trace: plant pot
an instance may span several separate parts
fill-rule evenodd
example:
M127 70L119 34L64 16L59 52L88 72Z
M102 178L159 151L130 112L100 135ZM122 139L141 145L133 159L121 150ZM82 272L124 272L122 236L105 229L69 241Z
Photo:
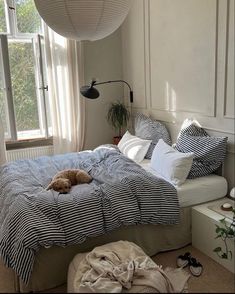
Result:
M122 137L120 136L116 136L114 137L113 138L113 143L114 145L118 145L118 144L120 141Z

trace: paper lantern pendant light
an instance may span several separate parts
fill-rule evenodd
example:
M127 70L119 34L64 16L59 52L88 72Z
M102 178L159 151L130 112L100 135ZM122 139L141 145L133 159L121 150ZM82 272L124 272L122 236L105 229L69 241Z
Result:
M39 13L48 26L54 30L54 31L63 36L70 39L81 40L92 40L90 41L101 39L114 32L122 23L127 15L133 0L49 0L34 0L37 9Z

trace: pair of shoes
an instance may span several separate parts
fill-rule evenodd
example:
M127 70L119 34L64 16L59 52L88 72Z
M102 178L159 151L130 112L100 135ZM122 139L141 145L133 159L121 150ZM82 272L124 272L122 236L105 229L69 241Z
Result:
M177 266L183 268L184 268L189 265L189 269L192 275L197 276L197 277L201 275L203 270L203 267L200 262L198 262L195 258L191 256L190 252L187 252L183 255L179 255L177 259Z
M201 275L202 274L203 268L202 264L196 260L196 259L192 257L189 262L189 267L190 271L193 275L197 277Z
M179 255L177 259L177 266L180 267L185 268L189 263L190 258L192 257L190 253L188 252L187 252L183 255Z

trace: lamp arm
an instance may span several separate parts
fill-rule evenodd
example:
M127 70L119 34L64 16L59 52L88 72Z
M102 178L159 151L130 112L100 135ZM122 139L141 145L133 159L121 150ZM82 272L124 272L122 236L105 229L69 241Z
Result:
M125 82L127 81L121 80L111 80L109 81L101 82L97 83L96 80L93 85L98 85L110 83L117 82L122 82L126 84L129 88L130 91L132 91L131 87L130 87L129 83Z
M129 84L130 83L125 82L127 81L121 80L112 80L108 81L102 82L97 83L96 81L92 81L92 84L91 85L93 86L105 84L110 83L121 82L125 83L128 87L130 91L130 102L133 103L133 92Z

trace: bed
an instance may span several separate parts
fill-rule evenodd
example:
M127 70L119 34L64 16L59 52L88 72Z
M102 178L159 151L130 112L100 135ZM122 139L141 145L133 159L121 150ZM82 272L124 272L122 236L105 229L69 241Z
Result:
M91 250L96 246L109 242L120 240L132 241L144 249L150 257L160 251L176 249L191 243L191 207L197 204L214 200L225 196L227 192L227 183L224 177L213 174L223 164L226 154L227 137L212 137L194 121L186 120L183 124L176 142L173 146L166 127L161 123L139 113L135 119L135 137L127 132L118 145L119 148L108 145L99 147L93 151L43 158L32 161L22 161L13 163L0 168L0 223L1 227L0 252L2 259L0 265L1 271L0 292L23 292L48 290L65 283L69 264L75 254ZM45 190L55 172L68 168L80 168L88 172L93 178L92 183L86 186L80 185L74 187L67 196Z
M191 243L191 206L220 198L226 195L227 185L225 178L217 175L212 175L192 180L188 179L178 190L159 176L151 169L149 160L145 160L140 164L136 164L122 155L116 149L109 146L102 146L94 150L97 154L92 158L92 152L83 152L81 158L77 159L77 154L55 157L60 159L51 163L52 158L46 158L30 161L22 161L5 166L4 174L5 182L1 178L0 188L7 192L11 192L12 185L16 185L15 197L25 194L31 210L38 208L51 212L50 201L47 206L41 205L50 195L56 202L56 209L62 205L72 211L71 215L77 214L69 200L70 195L62 196L62 203L54 192L44 191L53 173L65 167L82 168L92 175L95 183L103 184L104 178L108 179L108 184L102 186L102 191L106 196L104 201L95 203L96 206L102 204L102 212L109 221L105 224L105 230L90 230L85 237L78 234L75 238L63 240L57 230L53 232L58 242L51 242L51 230L49 230L50 239L45 239L44 231L40 231L40 225L36 226L38 220L30 219L34 226L30 229L31 223L24 222L24 214L20 215L21 223L21 231L31 232L27 241L34 254L34 261L32 273L27 277L18 271L18 276L12 268L6 268L5 263L12 267L11 260L14 260L14 256L8 257L2 253L2 260L0 266L1 276L5 277L0 282L0 292L20 292L41 291L56 287L65 283L66 279L68 266L76 253L88 251L95 247L112 241L123 240L131 241L142 247L147 254L151 256L156 254L157 252L179 248ZM128 206L129 212L122 220L122 211L116 211L118 218L108 215L110 207L105 210L108 195L112 195L114 200L119 198L123 186L118 185L122 182L128 191L127 203L124 196L117 206L123 210ZM9 209L14 200L7 196L4 200L0 197L1 217L1 225L4 224L5 218L9 213ZM26 186L32 181L24 175L23 170L31 168L31 175L34 179L34 187L29 191ZM135 203L130 200L132 194L137 194L138 204L141 208L141 215L135 207ZM34 236L31 230L38 230L43 237L38 237L40 242L35 243ZM116 170L115 177L119 177L118 184L111 176L111 167ZM12 171L18 167L17 180L11 177ZM10 234L7 238L17 238L21 239L21 234L14 236ZM93 185L91 194L97 192L97 185ZM85 219L93 217L87 209ZM107 162L104 169L99 169L103 161ZM70 225L65 218L63 228ZM37 196L37 201L29 202L34 198L35 192ZM1 242L6 234L2 229ZM61 207L60 216L63 222L63 211ZM24 253L28 261L30 257L25 250ZM58 217L49 220L54 224ZM7 225L4 230L10 230L11 226ZM13 216L20 214L18 209L16 214L13 210ZM91 210L93 215L100 213ZM81 195L88 190L81 190ZM90 197L92 204L95 198ZM21 254L20 258L15 261L23 260ZM81 200L78 205L84 205ZM48 228L52 225L47 222ZM21 201L17 205L21 207ZM74 217L73 222L78 221ZM159 215L155 214L156 209ZM26 211L23 206L22 211ZM22 267L14 268L18 270Z

